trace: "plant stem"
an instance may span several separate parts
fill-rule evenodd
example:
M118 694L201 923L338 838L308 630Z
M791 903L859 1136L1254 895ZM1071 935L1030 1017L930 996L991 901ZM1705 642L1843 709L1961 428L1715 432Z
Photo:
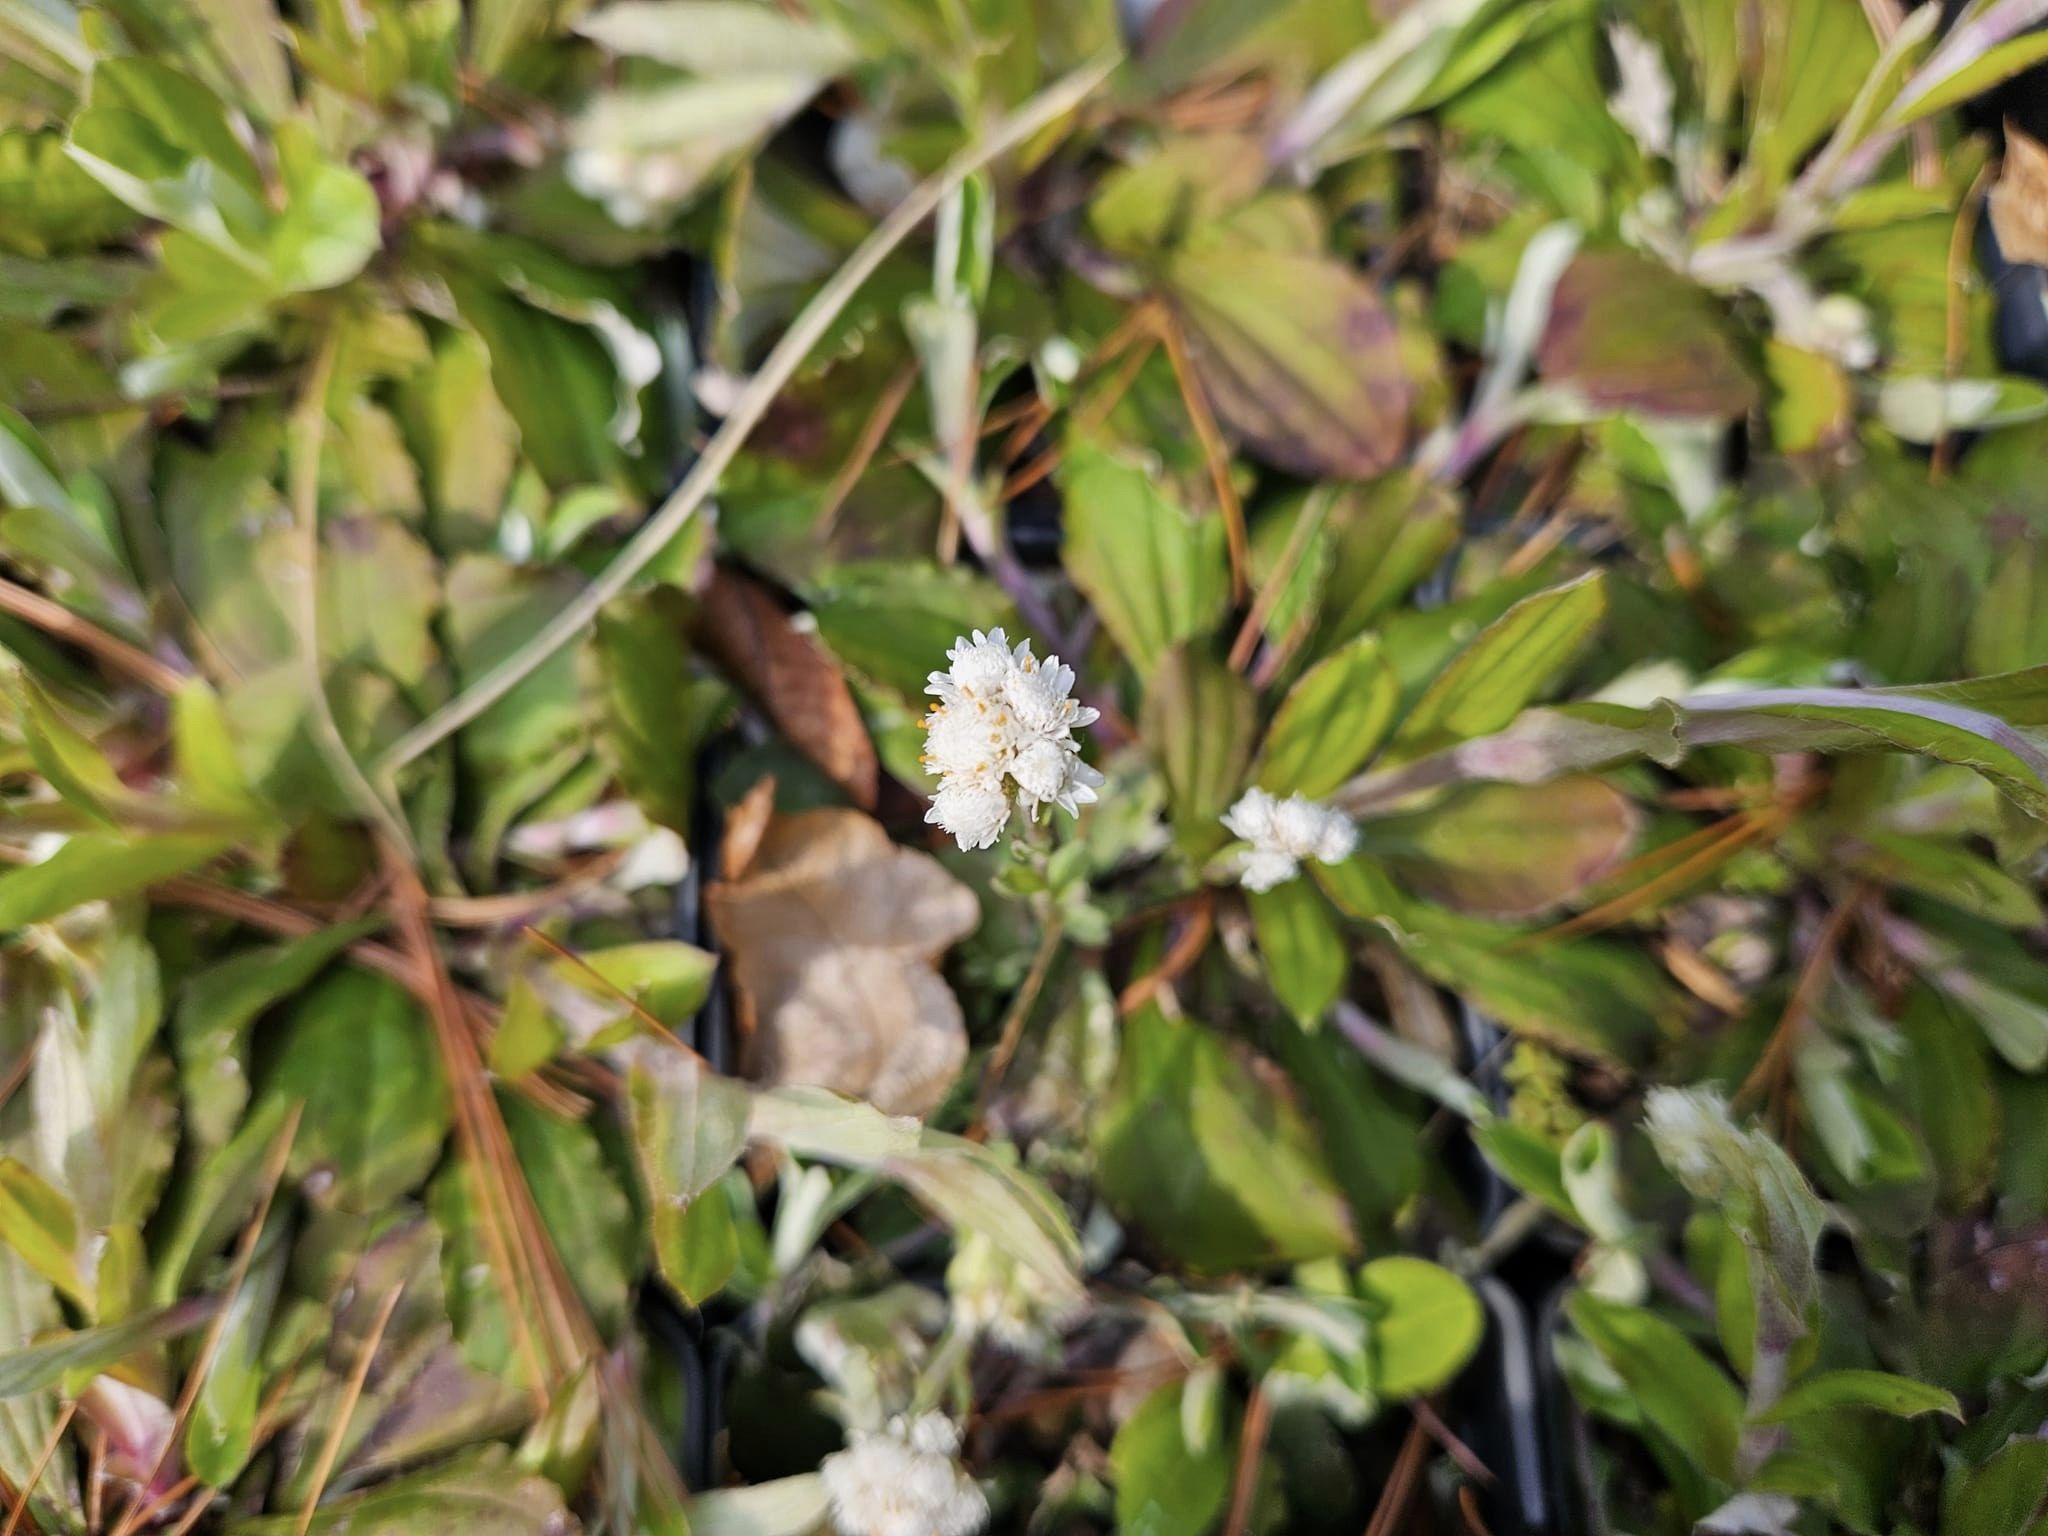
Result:
M1011 1004L978 1093L976 1120L982 1119L1018 1048L1033 1005L1048 975L1063 937L1064 922L1059 910L1055 909L1045 917L1039 945L1026 976Z
M1081 67L1040 92L977 142L968 146L899 203L807 304L742 391L731 412L679 486L647 520L599 576L518 649L393 745L376 764L377 778L383 780L483 713L579 634L668 545L706 499L781 390L865 282L957 185L1076 107L1106 79L1121 60L1114 51Z

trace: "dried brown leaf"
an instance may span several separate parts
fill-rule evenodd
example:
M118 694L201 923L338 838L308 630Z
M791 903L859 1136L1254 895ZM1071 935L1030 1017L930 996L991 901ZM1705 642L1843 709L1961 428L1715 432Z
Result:
M742 879L751 865L774 814L776 779L771 775L760 779L726 815L721 843L720 872L727 881Z
M769 588L732 570L717 567L702 594L693 633L697 645L765 708L779 730L859 805L873 807L880 771L875 751L844 676L833 657L815 637L798 631Z
M2009 121L2005 128L2006 151L2000 174L1988 197L1989 215L2001 254L2009 262L2048 267L2048 147Z
M713 885L707 894L713 919L730 955L730 974L754 1026L748 1044L750 1072L765 1083L819 1085L866 1098L888 1113L924 1115L938 1104L964 1062L968 1045L960 1006L935 965L946 948L976 927L980 913L974 894L928 854L895 845L876 821L855 811L826 808L772 819L742 877Z

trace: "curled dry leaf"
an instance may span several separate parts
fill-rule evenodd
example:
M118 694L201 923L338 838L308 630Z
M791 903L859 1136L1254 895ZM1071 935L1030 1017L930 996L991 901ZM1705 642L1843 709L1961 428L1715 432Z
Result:
M2048 147L2009 121L2005 127L2005 157L1999 176L1988 196L1989 216L2001 255L2009 262L2048 267Z
M729 952L753 1076L768 1083L824 1086L869 1100L888 1114L924 1115L938 1104L966 1058L967 1042L961 1008L935 964L946 948L976 927L980 912L974 894L926 853L896 846L876 821L853 810L825 809L772 819L740 877L719 883L707 892L713 919Z
M798 631L769 588L731 570L719 566L702 592L693 637L700 649L760 702L781 732L862 807L873 807L880 772L875 751L843 673L825 647L814 636Z

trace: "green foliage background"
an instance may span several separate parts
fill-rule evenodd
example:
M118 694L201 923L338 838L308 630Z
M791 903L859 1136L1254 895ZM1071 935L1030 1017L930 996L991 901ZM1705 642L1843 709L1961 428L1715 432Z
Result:
M2048 390L2003 366L1979 261L2046 196L1962 110L2048 55L2033 0L1910 9L1845 0L1170 2L1127 34L1109 0L0 0L0 1472L15 1530L858 1532L817 1471L848 1436L927 1409L953 1416L1001 1531L1381 1532L1480 1485L1464 1448L1428 1428L1488 1391L1481 1292L1503 1268L1562 1307L1540 1338L1595 1529L2018 1533L2042 1528L2048 1413L2048 957L2041 894L2048 798ZM966 854L923 825L925 679L957 636L999 625L1076 669L1100 803ZM1251 892L1223 815L1251 788L1328 804L1358 823L1358 852ZM812 851L795 893L824 938L747 927L740 897ZM713 1425L673 1347L699 1313L726 1388ZM937 1079L844 1066L919 1048Z

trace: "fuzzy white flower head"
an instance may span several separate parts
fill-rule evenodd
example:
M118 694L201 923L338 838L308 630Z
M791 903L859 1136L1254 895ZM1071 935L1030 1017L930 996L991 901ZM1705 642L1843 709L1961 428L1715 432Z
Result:
M989 847L999 838L1010 814L1012 792L1034 820L1041 804L1055 804L1072 814L1095 798L1103 776L1081 761L1075 731L1094 722L1099 713L1071 698L1075 674L1055 656L1039 662L1027 640L1012 647L999 627L958 639L948 653L949 669L930 674L927 689L938 701L927 714L924 764L941 782L925 819L953 834L963 849Z
M1668 157L1672 150L1675 92L1661 51L1653 41L1623 21L1608 27L1608 38L1617 66L1618 88L1609 101L1610 112L1646 153Z
M882 1431L853 1431L846 1449L825 1458L820 1468L835 1530L842 1536L975 1536L990 1515L985 1496L958 1461L959 1431L950 1419L935 1413L908 1419L897 1417Z
M1355 825L1341 813L1297 793L1282 801L1265 790L1255 788L1246 792L1221 819L1227 830L1251 845L1242 862L1240 879L1248 889L1264 892L1297 876L1302 862L1309 859L1328 864L1340 863L1356 850L1357 836Z

